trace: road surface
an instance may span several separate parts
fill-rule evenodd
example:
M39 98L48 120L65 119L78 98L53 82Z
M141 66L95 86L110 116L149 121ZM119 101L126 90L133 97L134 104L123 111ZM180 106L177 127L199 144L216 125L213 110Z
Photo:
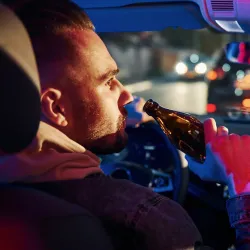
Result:
M207 85L203 82L192 82L188 83L184 82L178 82L162 83L154 82L150 83L149 81L145 81L140 84L136 85L137 87L132 88L133 95L134 94L142 97L146 100L151 98L157 102L164 107L180 111L185 112L193 113L201 115L206 113L207 88Z

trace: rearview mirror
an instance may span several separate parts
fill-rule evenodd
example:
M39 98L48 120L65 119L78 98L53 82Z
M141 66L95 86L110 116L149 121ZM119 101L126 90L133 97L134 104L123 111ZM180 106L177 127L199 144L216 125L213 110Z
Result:
M250 65L250 42L233 42L226 45L225 52L227 59L231 62L241 64L245 64Z

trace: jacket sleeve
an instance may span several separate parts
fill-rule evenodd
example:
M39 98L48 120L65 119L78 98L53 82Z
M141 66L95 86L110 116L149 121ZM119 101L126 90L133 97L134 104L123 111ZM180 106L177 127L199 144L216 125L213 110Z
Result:
M73 216L65 216L51 217L43 220L40 226L40 235L43 242L46 247L42 250L49 250L47 249L56 250L113 250L111 240L108 236L106 231L96 217L92 216L82 215L77 215ZM25 250L31 250L30 248Z
M239 250L245 250L250 249L250 194L244 194L229 199L227 202L227 209L230 222L231 226L235 229L236 235L236 249Z
M93 214L105 221L113 221L117 225L123 225L133 233L134 239L134 244L140 245L140 249L150 250L183 249L194 249L195 243L201 241L201 237L199 232L191 219L181 206L175 202L146 188L125 180L117 180L106 176L101 175L87 178L80 180L57 182L46 185L47 191L67 200L82 206L87 209Z

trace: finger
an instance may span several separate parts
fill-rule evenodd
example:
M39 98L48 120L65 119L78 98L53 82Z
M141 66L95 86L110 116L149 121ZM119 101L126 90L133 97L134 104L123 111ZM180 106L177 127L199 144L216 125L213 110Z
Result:
M244 172L241 168L240 165L241 157L242 151L241 153L242 148L241 143L241 137L235 134L230 134L229 136L215 137L211 144L213 152L218 154L219 157L223 163L226 171L227 173L231 173L232 172L236 174L237 172L237 177L241 176L241 178L244 178Z
M147 122L154 121L154 118L150 116L145 113L143 113L142 120L141 122L143 123Z
M231 162L231 154L232 153L228 152L231 148L230 145L229 136L216 136L211 142L211 149L212 153L216 156L218 160L220 160L227 173L230 172L229 170Z
M233 144L233 145L241 147L241 137L237 134L232 133L229 135L229 139Z
M242 140L245 140L250 141L250 136L248 135L243 135L241 136Z
M230 134L229 137L230 144L228 150L232 155L233 156L238 156L237 159L239 159L239 156L242 155L242 144L241 137L239 135L235 134Z
M242 147L248 152L250 153L250 136L248 135L242 135L241 138Z
M206 144L210 142L211 142L211 141L217 134L217 128L215 120L212 118L208 118L210 119L205 120L204 124L205 140Z
M243 181L247 179L247 172L245 160L248 158L248 152L244 149L243 144L242 138L239 135L235 134L231 134L229 137L229 139L231 143L231 161L232 161L231 165L234 166L234 169L232 170L236 178Z
M139 98L135 98L133 101L133 102L134 107L137 111L138 107L140 101Z
M245 135L241 136L241 138L242 148L246 151L244 152L249 152L248 157L246 160L248 162L250 162L250 136L248 135ZM242 165L247 165L245 166L246 170L246 176L249 181L250 179L250 168L246 167L247 166L249 165L247 163Z
M218 127L217 131L217 135L220 136L227 136L229 132L228 128L225 127L225 126L222 126Z

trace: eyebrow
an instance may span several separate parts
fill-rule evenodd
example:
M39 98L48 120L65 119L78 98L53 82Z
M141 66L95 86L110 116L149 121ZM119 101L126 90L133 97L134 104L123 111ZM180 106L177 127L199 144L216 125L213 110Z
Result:
M111 70L108 71L99 77L100 81L103 81L117 75L119 72L120 71L118 67L117 69Z

